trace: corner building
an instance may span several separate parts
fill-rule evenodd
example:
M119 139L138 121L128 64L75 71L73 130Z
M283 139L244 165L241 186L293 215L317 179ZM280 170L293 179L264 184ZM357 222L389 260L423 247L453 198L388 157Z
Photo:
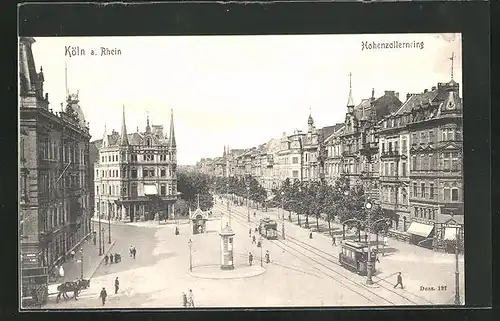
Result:
M21 268L46 267L50 270L82 242L90 232L90 222L92 210L89 151L90 140L89 127L79 103L78 94L67 94L65 108L61 102L61 112L54 112L49 106L49 98L42 88L45 81L42 68L37 74L31 46L36 41L32 38L21 37L19 42L20 112L19 159L19 197Z
M121 134L115 131L108 135L105 128L103 139L94 143L98 151L98 159L95 165L95 180L96 210L102 219L108 219L128 221L132 222L136 221L153 220L157 214L162 218L171 218L174 212L174 205L177 199L177 149L174 129L173 110L171 115L169 136L163 134L163 125L150 125L148 117L145 132L127 133L125 113L125 107L123 107Z

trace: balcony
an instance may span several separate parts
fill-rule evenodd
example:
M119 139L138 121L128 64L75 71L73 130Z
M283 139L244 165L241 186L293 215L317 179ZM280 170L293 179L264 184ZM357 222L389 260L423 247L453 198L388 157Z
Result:
M402 156L403 156L399 151L395 150L390 150L386 151L382 151L380 158L383 159L394 158L398 158Z
M397 175L387 175L385 176L380 176L379 179L380 181L385 182L399 182L401 181L401 177Z

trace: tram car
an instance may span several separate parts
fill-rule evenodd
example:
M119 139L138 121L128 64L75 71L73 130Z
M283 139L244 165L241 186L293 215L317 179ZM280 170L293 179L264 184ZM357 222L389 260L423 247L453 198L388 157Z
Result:
M271 240L272 239L277 239L278 235L277 230L277 223L269 218L270 217L267 217L260 220L260 223L258 228L259 234L267 239Z
M339 254L339 262L341 266L354 272L360 275L367 275L368 250L369 250L368 246L369 245L351 241L344 241L341 245L341 250ZM372 254L372 263L373 271L375 271L375 262Z

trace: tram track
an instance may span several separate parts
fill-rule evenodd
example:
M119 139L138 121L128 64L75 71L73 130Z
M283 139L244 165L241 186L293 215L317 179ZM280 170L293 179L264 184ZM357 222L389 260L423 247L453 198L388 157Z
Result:
M341 267L341 266L336 260L335 256L321 249L315 247L294 237L288 235L286 239L296 246L308 252L316 257L314 258L305 254L301 251L280 240L277 241L284 246L275 245L286 251L285 247L291 249L311 261L321 266L331 272L344 279L346 279L353 285L371 293L393 305L399 305L392 301L376 293L366 286L357 282L350 277L333 269L326 264L320 262L316 259L318 257L327 262L336 266ZM384 285L387 284L391 287L393 286L391 283L384 279L374 276L372 278L377 286L387 292L391 296L395 296L396 301L404 300L406 304L419 305L433 305L436 303L407 291L404 293L414 298L412 299ZM327 273L320 271L324 274L349 288L349 287L344 284ZM232 213L237 213L241 219L244 215L238 211L240 210L233 209ZM244 226L249 226L248 222L244 222ZM277 235L282 235L279 231ZM291 254L298 258L297 255ZM311 262L305 262L309 264ZM314 265L313 267L317 269Z
M307 264L335 282L343 286L350 291L362 297L368 301L376 305L398 305L398 304L380 295L369 288L342 274L323 263L293 247L292 245L286 243L281 240L277 240L277 242L273 242L277 247L287 252L299 260ZM237 222L246 227L252 227L246 220L248 218L243 214L233 209L231 213L237 215L232 215L232 218L236 219ZM339 276L345 280L338 279ZM310 263L312 262L316 263L316 265ZM333 272L333 276L330 272ZM364 293L362 294L361 289Z

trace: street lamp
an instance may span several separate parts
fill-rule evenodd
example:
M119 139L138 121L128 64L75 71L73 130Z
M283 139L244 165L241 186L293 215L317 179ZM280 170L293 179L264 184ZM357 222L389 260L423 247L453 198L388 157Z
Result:
M108 244L112 243L111 242L111 230L110 217L111 203L108 202Z
M454 301L455 305L461 305L460 301L459 282L459 273L460 275L459 268L459 242L460 226L457 225L455 228L456 229L455 242L455 299ZM451 219L453 220L454 213L450 213Z
M83 263L83 248L80 249L81 261L80 259L81 267L81 279L83 279L83 268L84 270Z
M189 250L189 270L191 273L192 269L192 241L190 238L188 242Z
M283 206L284 198L284 191L282 191L281 194L282 195L281 200L282 216L281 214L282 231L282 239L285 240L285 232L284 215L284 204Z
M373 264L371 250L371 239L369 231L370 213L373 206L372 205L371 201L368 199L365 204L365 208L367 209L367 216L368 214L367 223L368 223L366 227L367 229L368 235L368 239L367 246L368 244L367 269L367 277L366 284L371 285L373 284L372 276L373 272Z
M250 221L250 215L249 200L249 194L250 188L247 184L246 191L247 189L247 219L249 223Z
M102 227L101 232L102 233L101 237L103 240L105 232L105 231L104 227ZM105 250L104 241L102 243L102 254L104 254Z

